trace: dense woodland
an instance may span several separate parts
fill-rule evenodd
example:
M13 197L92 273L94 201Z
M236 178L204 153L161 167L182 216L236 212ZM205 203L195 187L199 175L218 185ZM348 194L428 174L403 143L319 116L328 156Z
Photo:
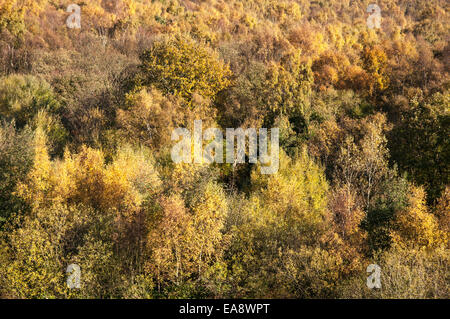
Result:
M66 0L0 0L0 298L450 298L450 273L449 267L450 187L449 1L442 0L380 0L382 28L370 30L366 24L368 0ZM280 168L277 174L262 175L257 164L176 164L170 159L171 133L177 127L189 128L200 118L206 127L231 128L280 128ZM81 6L81 29L66 27L67 8L72 2ZM68 289L66 269L70 263L81 267L81 289ZM382 289L367 289L368 264L380 265Z

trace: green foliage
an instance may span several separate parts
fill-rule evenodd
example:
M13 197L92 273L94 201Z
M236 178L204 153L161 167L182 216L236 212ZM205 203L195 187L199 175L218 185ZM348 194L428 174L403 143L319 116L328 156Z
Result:
M383 185L385 192L377 198L374 206L368 211L365 219L362 224L362 226L368 233L368 244L371 250L374 251L386 249L390 247L392 243L391 233L393 226L394 217L396 212L406 208L408 205L408 201L407 197L409 190L409 185L404 177L397 177L394 172L393 176L386 181Z
M9 216L19 212L25 209L23 201L14 193L17 185L27 174L32 164L32 132L28 129L18 133L13 124L9 124L3 123L0 127L0 213L0 226L7 220Z
M59 104L50 85L45 81L30 75L13 75L0 78L0 115L2 119L9 120L14 119L18 128L22 128L31 121L38 111L43 110L54 113L58 110Z
M434 202L449 183L450 173L448 164L450 157L450 143L448 137L450 133L450 116L449 112L450 96L448 92L444 94L437 93L430 97L428 101L412 99L410 108L405 111L401 123L393 130L390 142L391 150L393 158L398 164L399 168L409 173L414 182L424 186L426 188L429 202Z

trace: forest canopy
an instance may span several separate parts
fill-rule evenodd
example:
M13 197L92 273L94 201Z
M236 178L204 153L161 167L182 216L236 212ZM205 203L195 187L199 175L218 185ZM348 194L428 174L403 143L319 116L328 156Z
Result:
M450 90L449 2L444 0L327 1L285 0L0 0L0 298L450 298L449 248L450 192ZM274 174L262 175L258 163L174 163L170 158L174 128L192 129L195 120L202 120L204 128L279 128L279 170ZM383 289L368 289L366 268L371 264L380 265ZM67 286L67 267L76 264L82 271L79 290ZM367 7L376 2L381 10L381 27L369 27ZM80 27L69 27L69 4L80 7Z

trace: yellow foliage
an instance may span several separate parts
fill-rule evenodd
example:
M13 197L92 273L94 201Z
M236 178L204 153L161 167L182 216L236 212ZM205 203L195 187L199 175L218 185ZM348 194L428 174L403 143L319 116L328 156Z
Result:
M169 40L157 42L153 45L151 49L144 52L141 56L141 67L142 71L141 78L138 83L142 85L154 85L166 94L171 94L184 99L191 105L193 95L197 93L206 98L212 98L220 91L226 88L231 84L230 80L231 72L228 66L218 58L217 54L208 48L200 45L193 41L179 36Z
M148 237L147 249L149 250L151 258L146 264L147 271L154 274L159 284L169 281L179 285L195 273L201 277L208 266L220 260L225 247L222 233L227 209L225 196L219 185L209 182L197 192L188 205L182 197L176 194L169 197L162 196L158 198L156 208L151 214L150 231Z
M17 187L17 193L31 204L33 208L37 208L42 204L47 201L51 191L52 191L52 165L47 151L46 136L42 128L38 127L35 132L34 143L34 164L28 175L26 183L20 183Z
M396 215L395 224L396 227L392 234L393 243L403 248L412 247L416 247L433 248L442 246L447 244L448 235L439 229L437 220L435 216L428 212L425 200L425 193L423 188L412 187L410 196L409 197L409 204L407 209L399 211Z
M161 92L155 89L148 90L144 89L134 94L127 95L127 106L130 106L125 110L119 109L117 115L117 119L119 123L124 130L124 134L130 142L139 143L146 146L157 147L163 147L169 143L172 130L183 123L181 109L178 103L162 96Z
M280 167L278 173L268 176L260 174L256 168L252 173L252 182L256 193L260 198L262 210L274 215L283 224L292 230L296 229L300 233L308 234L308 238L303 239L313 241L318 240L324 229L325 221L331 217L327 208L328 194L328 184L321 168L307 155L306 150L301 153L298 159L292 161L289 157L282 152L280 154Z
M36 132L35 145L35 158L34 165L26 181L18 186L18 194L30 203L34 209L44 206L50 206L54 203L68 203L72 202L81 203L107 211L111 209L132 216L139 208L145 197L158 190L161 184L157 173L153 167L151 156L143 150L136 151L126 146L120 149L111 164L105 165L104 155L100 150L96 150L83 146L79 154L71 154L67 149L63 160L50 161L45 144L45 136L40 128Z

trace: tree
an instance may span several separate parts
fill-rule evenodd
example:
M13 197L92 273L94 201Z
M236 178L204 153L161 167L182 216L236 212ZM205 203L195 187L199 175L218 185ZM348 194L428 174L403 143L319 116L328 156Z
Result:
M336 163L337 168L335 171L337 182L343 183L348 189L353 188L358 189L360 198L365 209L369 209L371 205L371 200L377 193L382 192L381 185L385 179L388 171L388 151L386 147L386 139L384 133L386 130L386 117L381 114L377 114L363 121L361 129L363 136L356 145L353 135L348 135L340 148Z
M435 215L437 216L441 230L445 231L448 234L450 231L450 187L447 186L445 190L442 194L440 199L438 201L435 210Z
M20 8L16 0L0 0L0 33L4 30L8 30L11 34L16 35L23 33L25 29L24 16L25 11L25 7Z
M448 110L449 100L450 95L448 93L444 94L437 93L428 99L422 99L418 96L412 97L410 101L410 108L406 110L400 123L395 127L390 135L389 144L393 160L397 162L400 170L407 172L412 180L418 184L424 186L427 192L427 199L428 203L432 203L439 197L441 193L450 182L450 178L448 160L450 157L450 143L448 137L450 133L449 125L450 117Z
M304 263L311 258L335 265L342 263L340 257L330 259L323 255L325 247L332 247L337 239L331 228L331 215L327 208L328 202L328 185L324 177L322 169L303 151L296 160L292 160L284 154L280 154L280 169L277 174L266 176L260 175L256 167L252 174L253 192L232 232L232 239L227 255L230 259L233 279L240 283L240 289L235 293L259 297L280 297L291 295L302 297L310 296L321 291L326 295L330 292L326 287L335 275L328 277L328 270L323 271L324 276L318 275L321 279L320 288L313 288L314 283L309 280L309 275L315 271L308 267L304 268ZM331 272L339 272L339 266L335 266Z
M382 270L381 277L382 289L367 289L366 283L367 279L367 275L364 271L361 276L356 276L350 281L341 285L339 289L340 295L349 298L376 298L391 299L395 298L416 299L448 298L449 292L447 277L449 258L448 250L440 249L430 252L424 249L402 249L395 247L383 253L379 253L369 262L379 265Z
M160 148L169 144L172 130L182 124L182 113L178 102L162 96L159 90L154 89L149 91L143 90L131 95L127 95L127 109L122 110L118 110L117 119L119 125L124 130L123 134L127 137L127 141L132 142L154 148Z
M265 90L266 99L265 104L275 116L284 114L292 116L297 115L303 117L303 121L307 121L309 113L311 88L313 81L313 75L309 64L302 63L300 51L298 51L293 54L286 57L284 64L271 63L266 75Z
M34 133L34 140L32 145L32 149L34 154L33 165L25 178L17 184L17 195L24 199L34 210L42 205L51 202L50 192L52 191L52 164L48 153L47 142L47 138L42 128L38 127Z
M50 298L97 297L106 296L113 291L110 284L118 277L112 275L113 264L111 258L112 251L107 240L108 235L106 224L101 222L96 212L86 207L70 207L62 205L56 205L51 207L35 210L34 214L16 219L8 225L8 229L1 233L0 248L2 257L0 258L1 270L1 291L3 295L13 298ZM67 276L65 272L68 264L77 263L81 267L82 287L78 292L68 289L66 282ZM104 235L100 243L98 238L92 237L96 229L102 229ZM96 240L97 248L95 253L92 246ZM98 282L94 280L100 276L104 276Z
M140 59L141 63L140 68L140 72L137 77L136 82L137 88L145 86L153 85L166 94L172 94L185 100L190 106L193 96L194 92L206 98L214 99L217 93L231 84L230 80L231 72L226 64L219 60L218 56L208 48L189 39L178 36L167 40L155 42L152 47L141 54Z
M17 128L22 128L31 121L40 110L45 110L51 113L56 113L59 107L59 103L56 98L50 85L45 81L30 75L11 75L0 79L0 117L7 120L15 119Z
M343 242L338 248L342 256L343 261L345 265L343 272L350 273L355 270L360 270L362 265L363 257L367 252L367 232L363 229L362 225L366 214L362 208L357 204L355 191L343 186L344 187L339 187L332 192L329 203L329 209L333 215L333 219L335 231Z
M408 207L397 212L396 212L392 237L394 245L397 245L403 248L409 248L413 247L424 248L434 248L446 245L448 240L447 234L438 229L438 222L435 216L428 212L425 202L425 193L423 188L415 188L413 187L408 199L409 200Z
M147 247L150 251L150 259L146 263L146 269L153 278L157 286L157 293L165 295L170 295L170 291L186 282L195 270L195 265L192 259L192 247L190 246L191 240L194 235L194 231L192 223L192 218L185 208L184 201L178 196L174 195L169 198L163 197L159 198L153 207L150 217L149 226L150 228L148 236Z
M0 225L7 221L10 216L26 209L24 202L15 192L17 185L25 178L32 166L32 161L33 157L32 150L33 139L32 132L28 129L21 132L17 132L14 124L3 123L0 127L0 213Z
M211 272L222 261L222 252L225 247L222 232L225 220L227 207L223 192L219 185L210 182L201 187L190 200L184 199L178 195L173 195L168 198L164 196L158 198L150 211L149 235L147 246L150 256L146 266L149 275L154 277L159 293L165 296L179 296L196 294L206 290L207 295L208 278L204 275Z
M367 242L370 250L370 254L380 250L386 250L390 248L392 244L392 233L395 216L397 212L407 209L409 203L408 200L408 194L410 190L410 185L404 176L398 176L397 170L390 170L388 177L381 185L383 192L376 197L373 205L369 208L361 225L363 229L367 231Z
M366 46L362 53L362 60L364 68L371 78L371 81L369 89L369 95L377 94L383 91L388 87L389 83L389 78L387 74L387 58L386 54L381 47L377 46L369 47L371 46Z

